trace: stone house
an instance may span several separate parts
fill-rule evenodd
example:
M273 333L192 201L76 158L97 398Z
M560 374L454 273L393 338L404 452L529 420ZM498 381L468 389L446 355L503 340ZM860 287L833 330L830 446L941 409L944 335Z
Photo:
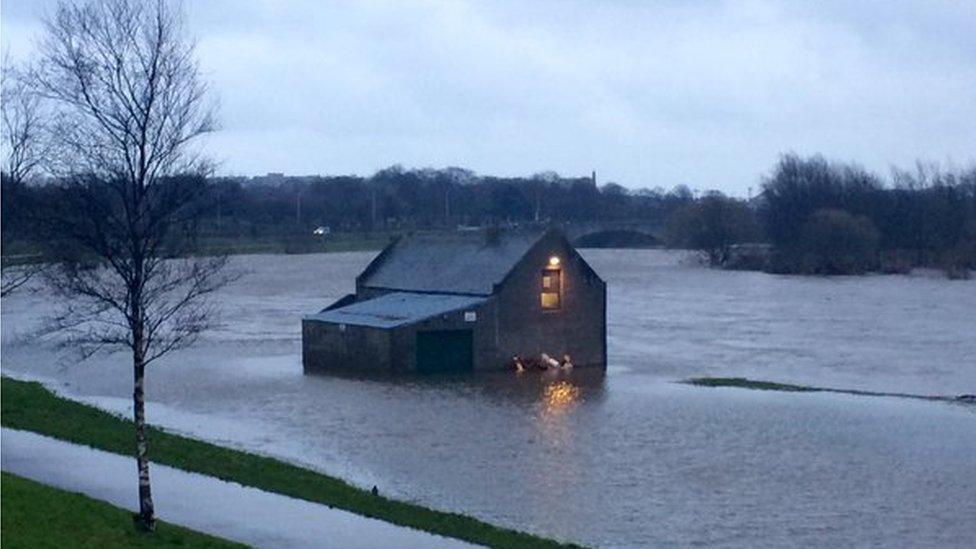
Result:
M419 235L400 238L380 253L356 279L356 293L345 296L319 313L306 316L302 322L303 364L305 372L338 370L420 372L511 369L514 355L531 358L545 353L558 359L567 355L575 366L606 366L606 284L572 246L559 229L543 231L496 231L440 236Z

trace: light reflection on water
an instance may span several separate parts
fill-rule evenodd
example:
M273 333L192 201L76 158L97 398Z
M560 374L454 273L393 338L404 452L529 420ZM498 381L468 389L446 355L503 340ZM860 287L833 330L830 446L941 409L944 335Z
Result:
M673 382L698 375L732 375L825 386L938 394L976 393L975 344L971 336L976 297L974 283L883 276L860 279L804 279L683 268L659 252L586 252L598 271L610 280L608 372L577 367L573 371L389 377L305 376L301 374L298 317L349 291L368 254L237 258L253 272L221 297L228 314L225 329L155 365L149 376L150 420L188 433L307 464L408 499L548 535L608 547L661 546L970 546L976 529L976 408L899 399L695 388ZM131 372L117 354L76 368L60 368L52 349L22 336L47 305L43 295L29 294L3 299L3 372L48 378L57 388L122 411L129 403Z
M566 412L570 408L577 403L580 397L580 389L569 381L564 380L550 382L545 385L542 392L542 413L543 417L551 417L558 414Z
M581 388L568 379L550 379L543 382L538 408L539 412L537 417L538 425L544 440L550 451L559 457L560 464L565 471L566 455L571 453L571 446L574 442L575 428L569 416L575 408L581 404L582 394Z

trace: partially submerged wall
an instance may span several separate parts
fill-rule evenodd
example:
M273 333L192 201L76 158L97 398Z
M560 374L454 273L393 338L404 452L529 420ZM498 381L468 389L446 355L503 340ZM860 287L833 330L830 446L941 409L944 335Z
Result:
M472 358L474 370L487 370L503 368L505 364L499 364L496 358L495 319L493 299L475 307L454 311L413 324L402 326L395 329L393 335L393 347L397 355L401 356L404 368L409 371L416 371L416 342L418 333L428 331L455 330L472 330Z
M391 367L391 335L389 331L375 328L337 324L306 319L302 320L302 356L304 373L335 370L368 371L389 371Z

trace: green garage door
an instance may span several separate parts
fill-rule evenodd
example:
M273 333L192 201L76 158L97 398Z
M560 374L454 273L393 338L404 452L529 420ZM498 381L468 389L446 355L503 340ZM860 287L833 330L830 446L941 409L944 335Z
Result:
M446 372L465 371L473 369L472 330L441 330L435 331L418 332L416 336L416 358L417 370L421 372Z

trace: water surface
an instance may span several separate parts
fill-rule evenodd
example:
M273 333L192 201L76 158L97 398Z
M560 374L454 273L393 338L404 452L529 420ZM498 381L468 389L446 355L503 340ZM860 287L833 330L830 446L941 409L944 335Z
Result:
M948 281L932 276L879 276L826 279L712 271L688 264L684 255L664 251L583 251L609 285L609 367L606 374L579 369L571 375L507 374L377 379L301 375L299 318L352 290L353 279L373 255L361 253L296 256L246 256L233 260L250 274L221 293L225 324L196 345L154 364L149 375L150 420L190 434L300 462L404 498L550 536L606 547L661 545L755 547L792 545L969 546L976 532L976 415L972 406L851 395L785 393L691 387L674 381L695 376L740 376L818 386L925 394L976 393L976 281ZM127 410L131 376L125 355L103 356L82 364L29 335L50 306L45 294L19 294L3 300L3 372L46 380L58 390L113 410Z

